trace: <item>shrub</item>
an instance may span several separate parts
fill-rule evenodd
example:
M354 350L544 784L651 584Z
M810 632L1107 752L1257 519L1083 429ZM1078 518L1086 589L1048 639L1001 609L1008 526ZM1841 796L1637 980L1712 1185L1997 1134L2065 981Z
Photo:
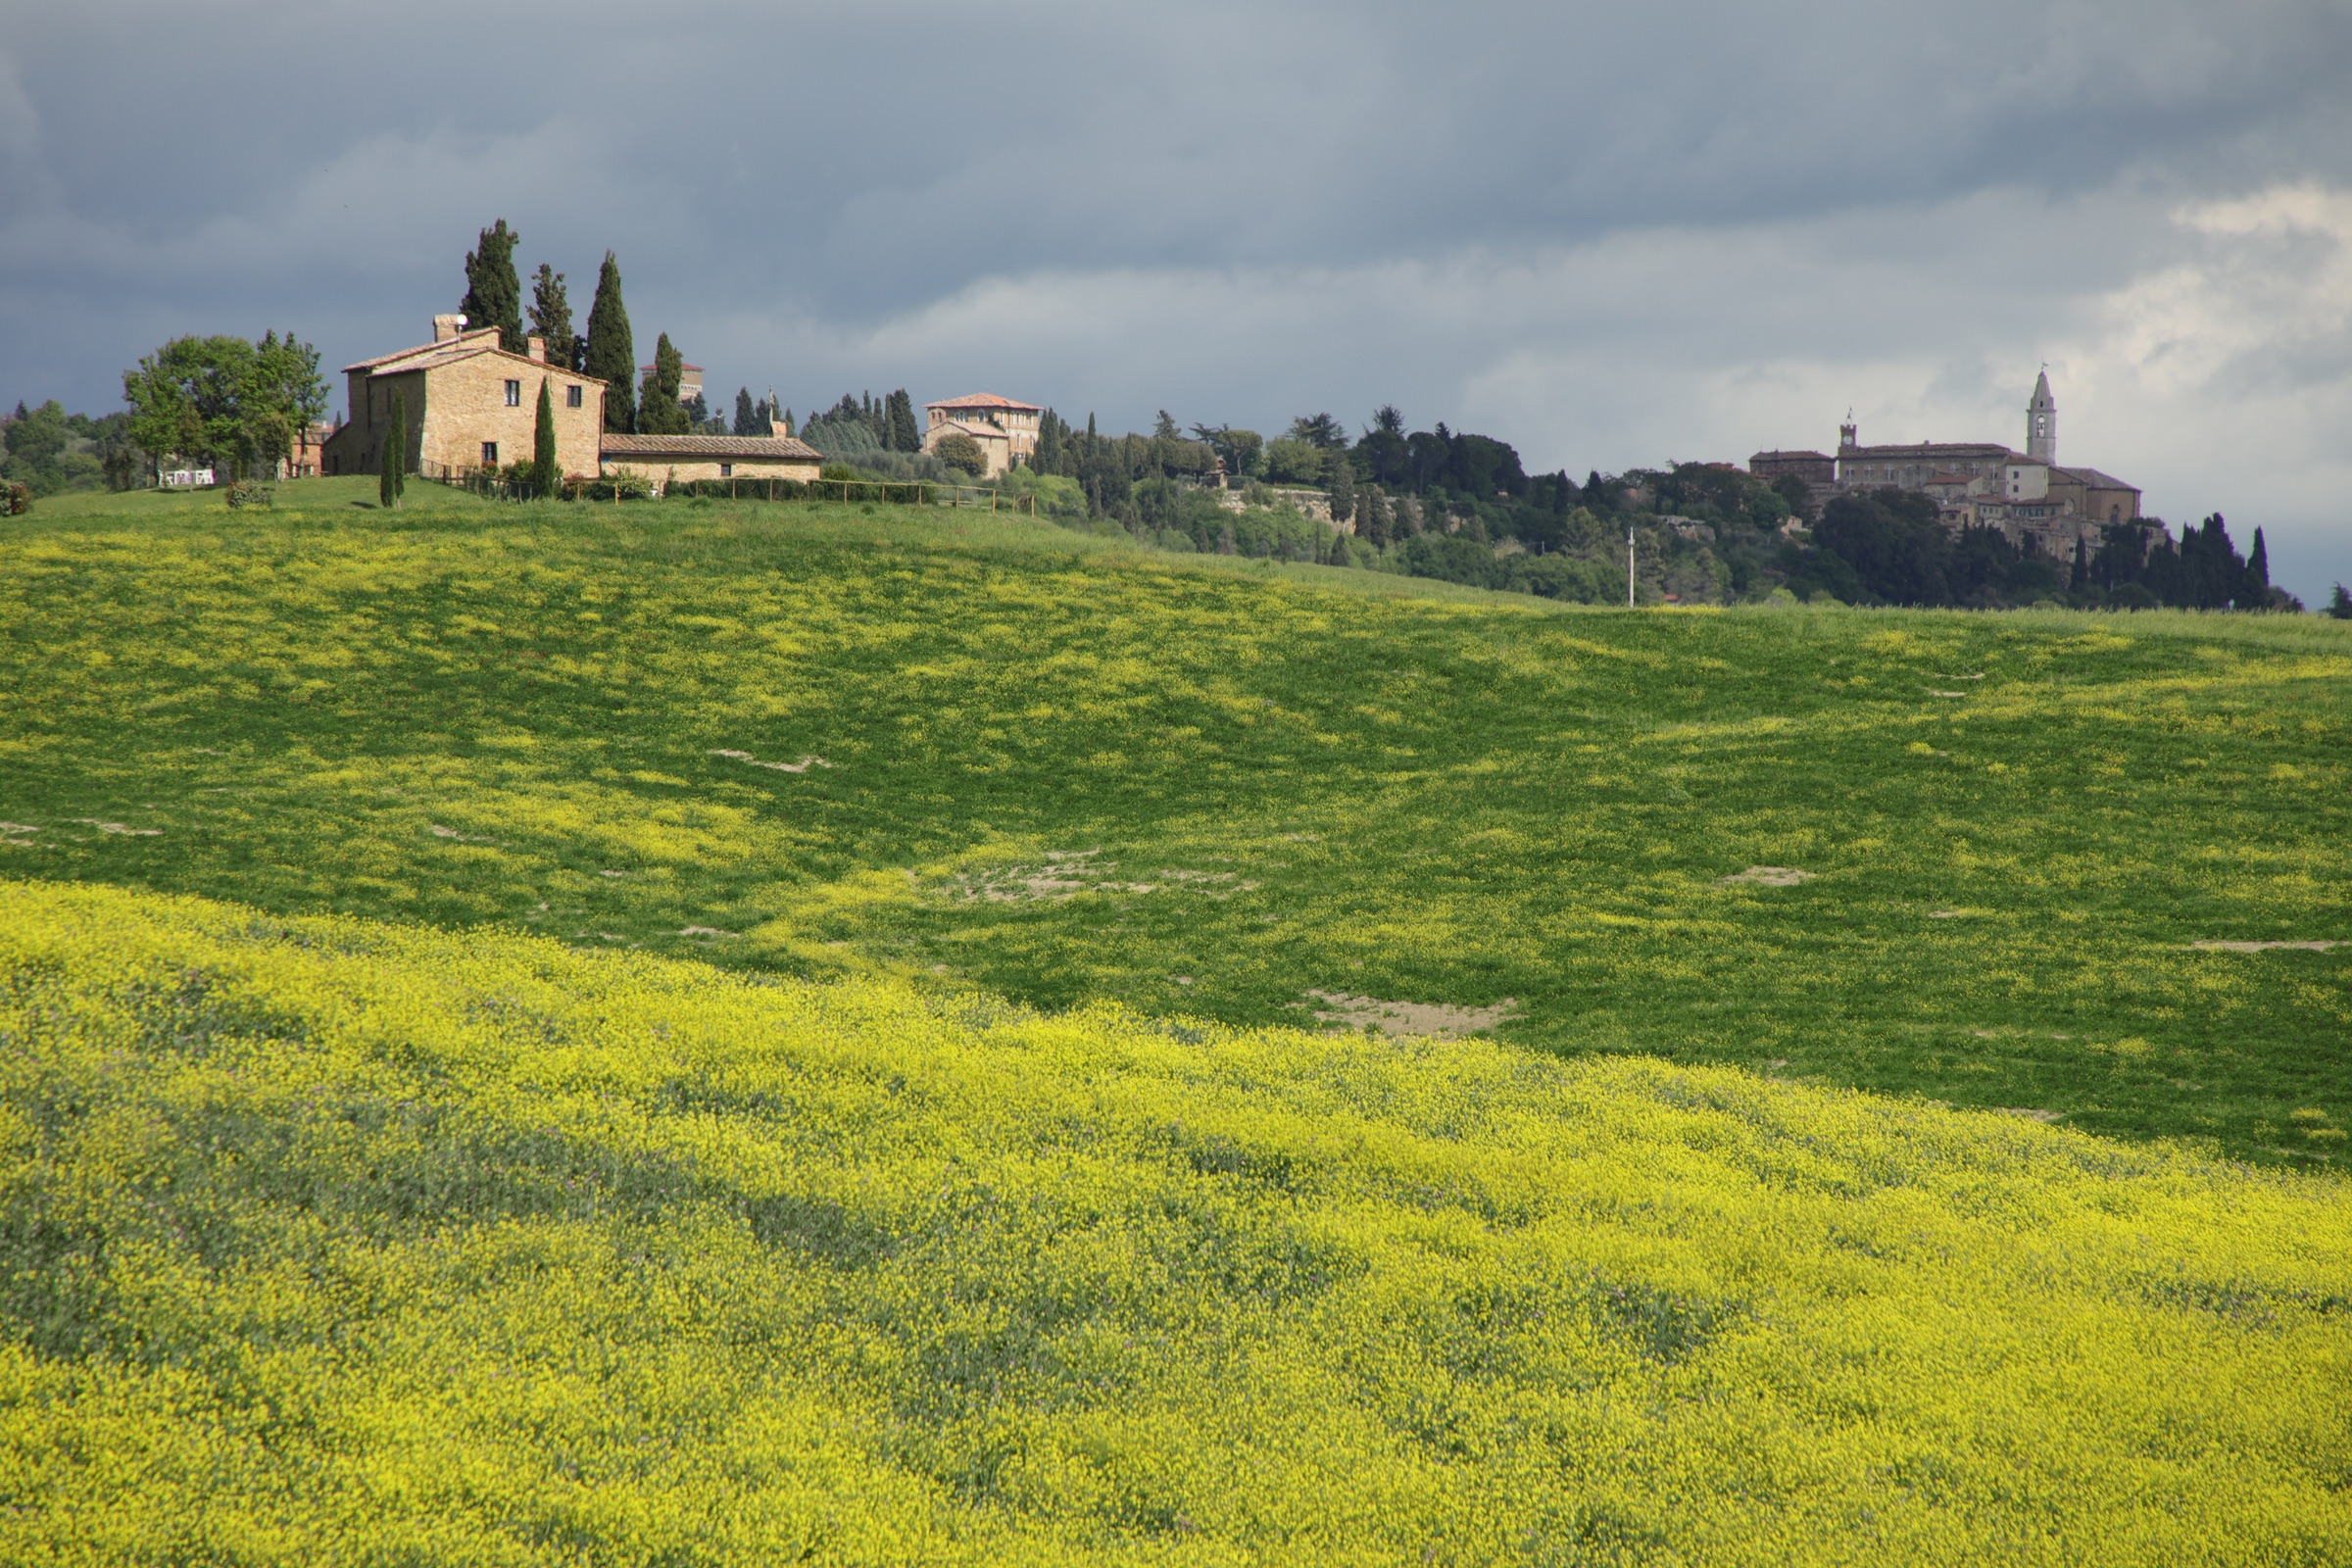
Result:
M650 478L630 470L624 469L613 475L595 478L570 478L564 482L564 499L575 501L621 501L651 499L653 492Z
M0 492L0 515L24 515L31 510L33 496L29 486L23 482L11 481Z
M238 480L228 487L225 496L226 507L233 510L270 508L273 500L273 488L252 480Z
M960 433L952 433L942 438L935 446L934 453L947 467L962 470L975 477L985 472L988 466L986 456L978 442L971 437Z

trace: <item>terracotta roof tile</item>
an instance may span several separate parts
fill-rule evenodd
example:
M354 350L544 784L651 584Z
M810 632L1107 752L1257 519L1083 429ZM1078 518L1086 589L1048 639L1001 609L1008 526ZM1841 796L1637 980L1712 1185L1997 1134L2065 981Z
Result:
M735 458L820 462L823 455L798 438L719 435L653 435L607 433L601 438L604 456L663 457L705 459Z
M964 408L1008 410L1026 412L1042 412L1040 407L989 393L978 393L927 404L925 409L956 409Z

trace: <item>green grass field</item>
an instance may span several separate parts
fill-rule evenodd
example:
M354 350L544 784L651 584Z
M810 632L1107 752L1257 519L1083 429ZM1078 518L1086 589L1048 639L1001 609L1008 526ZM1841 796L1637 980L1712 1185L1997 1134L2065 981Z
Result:
M2339 1172L2352 1120L2352 836L2346 803L2352 627L2298 617L1582 610L1358 572L1157 554L1018 518L831 506L500 507L418 485L403 513L374 511L371 481L305 481L258 514L201 496L70 497L0 528L0 1562L668 1567L784 1562L2333 1564L2352 1559L2352 1209Z
M1173 1027L1102 1007L1051 1017L878 980L760 984L650 955L577 955L545 940L302 919L100 889L18 889L0 916L0 1177L13 1267L0 1297L0 1560L163 1564L1473 1563L2335 1564L2352 1540L2347 1206L2336 1179L2245 1169L2023 1122L1630 1058L1554 1059L1483 1041L1408 1042Z
M0 535L0 754L10 873L207 894L266 907L519 929L800 974L887 971L1056 1008L1096 999L1235 1023L1311 1022L1334 996L1500 1010L1499 1037L1552 1053L1630 1052L2045 1115L2111 1136L2199 1139L2238 1159L2323 1161L2351 1125L2352 950L2211 951L2193 943L2352 939L2346 626L2308 619L1763 612L1589 612L1365 573L1165 557L1022 520L806 507L497 508L430 490L396 516L372 512L364 481L315 481L315 502L250 520L190 497L100 498L42 511ZM1726 881L1761 864L1807 873L1794 885Z

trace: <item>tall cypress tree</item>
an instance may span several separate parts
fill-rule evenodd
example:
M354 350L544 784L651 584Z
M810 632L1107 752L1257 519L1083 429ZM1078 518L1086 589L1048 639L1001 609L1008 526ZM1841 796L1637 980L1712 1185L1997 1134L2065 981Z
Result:
M563 477L559 461L552 394L549 379L543 375L537 406L534 445L533 485L538 495L543 498L553 497L560 492Z
M691 427L691 418L679 400L683 368L682 356L675 349L665 334L659 335L654 365L644 381L638 419L640 432L651 434L685 434Z
M2256 596L2258 600L2266 594L2270 584L2268 572L2267 546L2262 528L2258 525L2254 532L2250 554L2247 559L2246 571L2257 591Z
M634 402L635 367L633 339L623 300L621 277L612 252L608 251L601 268L597 291L589 314L584 372L608 383L605 405L606 429L616 432L631 432L637 427Z
M525 339L521 323L521 292L513 258L517 232L509 229L504 218L479 232L479 248L466 257L467 291L461 306L470 328L494 325L501 330L501 347L514 353L524 352Z
M389 414L379 466L379 506L386 511L399 508L405 478L406 416L404 393L396 388L391 394Z
M890 449L905 452L919 451L920 436L908 392L903 388L888 394L886 418L890 433L885 443Z
M757 427L758 417L752 397L747 387L739 387L731 430L734 435L749 437L759 433Z
M574 334L572 312L569 306L564 274L556 272L543 262L534 277L532 302L529 311L532 332L544 339L549 363L563 368L578 370L578 340Z

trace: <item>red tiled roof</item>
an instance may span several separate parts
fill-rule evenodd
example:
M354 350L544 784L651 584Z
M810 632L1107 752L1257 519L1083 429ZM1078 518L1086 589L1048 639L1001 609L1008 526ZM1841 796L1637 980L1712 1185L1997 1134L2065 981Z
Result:
M498 327L488 327L466 332L455 339L414 347L346 366L343 372L396 373L432 368L483 354L494 355L549 372L602 385L602 379L498 347Z
M822 454L795 437L774 437L700 435L654 435L608 433L601 438L604 456L665 457L705 459L735 458L822 462Z
M1042 412L1040 406L1028 404L990 393L976 393L953 399L938 401L926 405L926 409L995 409L1027 412Z

